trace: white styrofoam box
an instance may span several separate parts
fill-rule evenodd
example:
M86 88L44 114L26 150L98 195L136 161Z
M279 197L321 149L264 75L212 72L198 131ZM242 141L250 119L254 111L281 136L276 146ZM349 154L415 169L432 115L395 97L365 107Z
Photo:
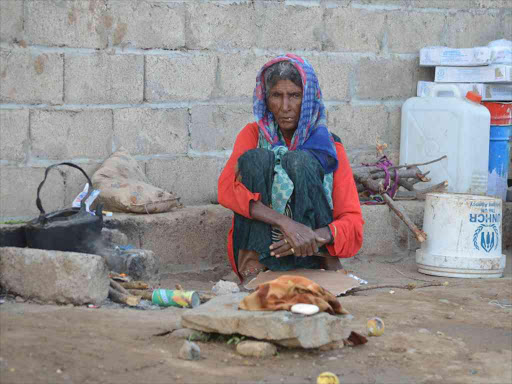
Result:
M487 47L483 47L465 48L461 49L457 48L439 47L425 47L420 50L420 66L481 66L490 64L491 60L491 49Z
M484 88L484 91L482 95L482 100L487 101L512 101L512 84L505 84L496 83L492 84L483 84Z
M483 101L512 101L512 84L507 84L493 83L489 84L477 83L447 83L453 85L459 89L461 95L466 95L470 91L476 92L481 95ZM436 83L435 82L419 81L417 87L417 97L425 97L429 96L431 90Z
M504 39L500 39L502 40L497 40L492 42L488 44L488 46L491 52L491 64L503 64L512 65L512 41Z
M512 66L500 64L498 65L494 65L482 67L458 67L438 66L435 70L435 82L448 83L454 82L457 83L493 83L512 82Z

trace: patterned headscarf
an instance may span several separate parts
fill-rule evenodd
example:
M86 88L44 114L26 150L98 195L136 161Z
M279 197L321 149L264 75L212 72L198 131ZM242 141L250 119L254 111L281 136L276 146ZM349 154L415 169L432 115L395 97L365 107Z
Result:
M286 145L278 135L278 126L272 113L267 107L265 97L264 73L267 68L280 61L289 61L298 71L302 79L303 95L300 118L290 146L288 150L304 150L309 152L320 162L326 173L334 172L338 166L337 156L334 141L326 126L325 108L317 77L312 66L304 58L291 54L273 58L262 67L257 76L253 99L253 110L260 132L268 143L273 147Z

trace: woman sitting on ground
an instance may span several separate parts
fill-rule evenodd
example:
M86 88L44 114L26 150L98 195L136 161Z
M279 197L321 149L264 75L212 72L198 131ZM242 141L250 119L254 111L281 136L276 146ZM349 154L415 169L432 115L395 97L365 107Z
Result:
M302 268L319 269L341 269L339 258L353 257L362 245L363 223L358 195L350 166L343 146L338 137L329 133L326 124L325 110L321 92L315 72L307 61L295 55L288 54L274 59L265 64L258 74L253 99L253 109L256 122L249 124L238 134L232 154L219 178L218 187L219 203L235 212L233 224L228 236L228 256L233 269L242 281L248 281L263 270L284 271Z

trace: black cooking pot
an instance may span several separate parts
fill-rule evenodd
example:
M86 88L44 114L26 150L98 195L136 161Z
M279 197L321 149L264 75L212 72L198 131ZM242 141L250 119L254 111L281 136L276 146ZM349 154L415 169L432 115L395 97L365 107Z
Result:
M72 163L65 162L53 165L46 169L44 179L40 184L37 190L37 197L36 204L40 212L39 217L27 223L25 227L27 246L31 248L87 253L96 253L101 243L101 231L103 227L103 220L102 213L103 205L98 205L95 214L86 211L86 207L85 202L93 190L92 183L89 177L83 169ZM45 213L40 198L40 191L45 182L49 172L53 168L62 165L66 165L80 170L86 178L89 184L89 189L87 195L82 199L80 208L70 208L49 213Z

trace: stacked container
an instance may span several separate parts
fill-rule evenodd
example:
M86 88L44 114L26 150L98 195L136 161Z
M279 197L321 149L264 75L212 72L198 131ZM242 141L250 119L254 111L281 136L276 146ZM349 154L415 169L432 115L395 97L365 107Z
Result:
M400 164L423 163L446 155L447 159L422 167L422 170L429 170L431 181L422 185L429 186L448 180L448 192L476 194L482 195L487 193L490 126L490 112L481 104L479 95L470 93L468 98L460 94L459 89L452 85L446 85L436 84L428 97L416 97L408 99L402 107L400 157Z

